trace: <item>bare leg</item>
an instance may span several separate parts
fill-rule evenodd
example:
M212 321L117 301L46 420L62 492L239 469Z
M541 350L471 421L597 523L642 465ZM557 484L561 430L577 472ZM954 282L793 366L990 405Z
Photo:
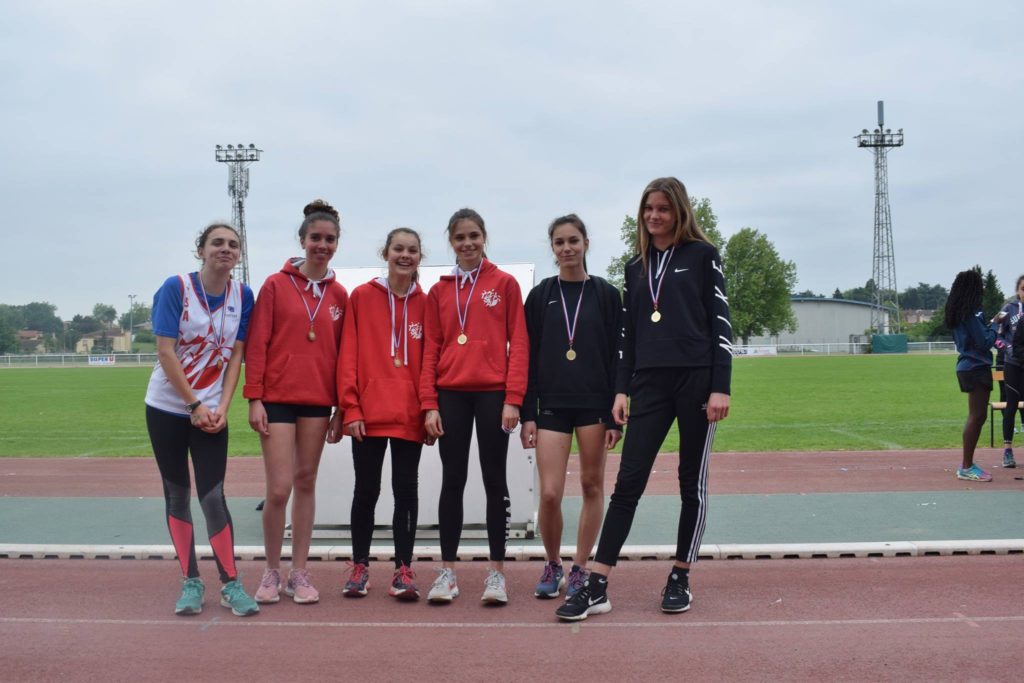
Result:
M295 424L286 423L270 423L269 428L269 436L261 436L261 441L266 479L266 496L262 516L265 550L268 568L276 569L280 567L281 553L285 522L285 512L292 488L292 477L294 462Z
M293 476L292 517L292 568L297 569L304 569L307 561L315 515L315 492L318 469L330 418L316 418L298 418L295 433L295 454Z
M564 493L566 474L572 435L547 429L538 429L537 434L537 463L540 486L540 500L538 514L539 531L543 542L547 561L560 562L563 527L563 519L561 505Z
M601 424L576 428L576 434L581 472L581 484L583 500L580 514L574 563L581 567L585 567L594 548L601 526L604 510L604 481L607 452L605 448L606 426Z
M975 449L984 424L987 418L987 411L990 392L982 388L977 388L968 394L968 402L969 412L963 431L963 446L962 469L972 468Z

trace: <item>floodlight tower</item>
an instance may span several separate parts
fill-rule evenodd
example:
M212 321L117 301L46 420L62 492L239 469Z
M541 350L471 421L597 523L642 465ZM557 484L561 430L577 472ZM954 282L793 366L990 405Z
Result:
M904 146L903 128L895 133L884 127L884 101L877 101L878 127L871 132L864 128L856 138L859 147L872 149L875 159L875 197L873 263L872 276L875 287L871 324L876 334L888 333L891 315L892 331L896 333L900 332L900 312L898 301L892 233L890 206L888 197L887 154L891 148Z
M215 155L216 161L229 164L228 194L232 199L232 221L239 234L241 246L241 252L239 260L232 272L232 277L239 282L250 284L249 275L247 241L245 225L245 201L249 188L249 165L260 160L261 150L251 143L247 146L226 144L226 149L220 145L216 145Z

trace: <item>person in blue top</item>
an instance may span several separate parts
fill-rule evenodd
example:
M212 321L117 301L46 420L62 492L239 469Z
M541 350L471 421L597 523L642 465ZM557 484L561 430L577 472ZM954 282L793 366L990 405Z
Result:
M955 472L958 479L982 482L991 482L993 477L974 462L974 452L986 418L986 410L993 384L991 371L992 357L991 350L996 340L996 330L994 325L986 324L981 308L983 284L980 272L972 269L958 273L953 283L945 307L945 326L952 331L958 355L956 371L961 391L968 394L968 416L963 431L963 457L961 467Z
M1024 352L1019 348L1015 348L1014 337L1024 317L1024 274L1017 279L1015 289L1016 297L1005 304L994 321L998 324L996 345L1003 358L1004 381L1002 399L1006 405L1003 411L1002 429L1003 433L1003 468L1016 468L1012 445L1015 422L1017 412L1021 412L1021 423L1024 427L1024 409L1018 407L1024 395Z

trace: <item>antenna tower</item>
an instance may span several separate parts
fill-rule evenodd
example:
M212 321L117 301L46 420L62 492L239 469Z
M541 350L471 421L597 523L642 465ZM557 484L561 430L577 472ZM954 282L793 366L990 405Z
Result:
M245 202L249 189L249 167L252 163L260 161L261 150L251 143L246 148L243 144L233 145L229 144L224 147L216 144L215 155L216 161L228 164L228 193L232 200L232 223L239 233L241 250L239 261L232 271L232 277L241 283L250 284L249 274L247 242L245 223Z
M903 128L895 133L884 127L884 101L877 101L878 127L870 132L865 128L856 138L858 147L870 149L874 153L875 183L874 236L872 277L875 287L871 323L876 334L900 333L900 313L896 280L890 208L888 193L887 154L891 148L904 146Z

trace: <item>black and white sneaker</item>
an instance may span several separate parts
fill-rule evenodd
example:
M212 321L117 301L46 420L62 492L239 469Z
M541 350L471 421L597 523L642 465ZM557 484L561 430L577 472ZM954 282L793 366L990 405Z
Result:
M680 613L689 610L692 602L692 595L689 589L686 579L681 580L677 573L673 572L662 592L661 611L665 613Z
M612 607L605 589L598 592L593 590L590 584L592 579L588 579L580 589L560 607L556 611L556 616L563 621L578 621L586 619L590 614L603 614L611 611Z

